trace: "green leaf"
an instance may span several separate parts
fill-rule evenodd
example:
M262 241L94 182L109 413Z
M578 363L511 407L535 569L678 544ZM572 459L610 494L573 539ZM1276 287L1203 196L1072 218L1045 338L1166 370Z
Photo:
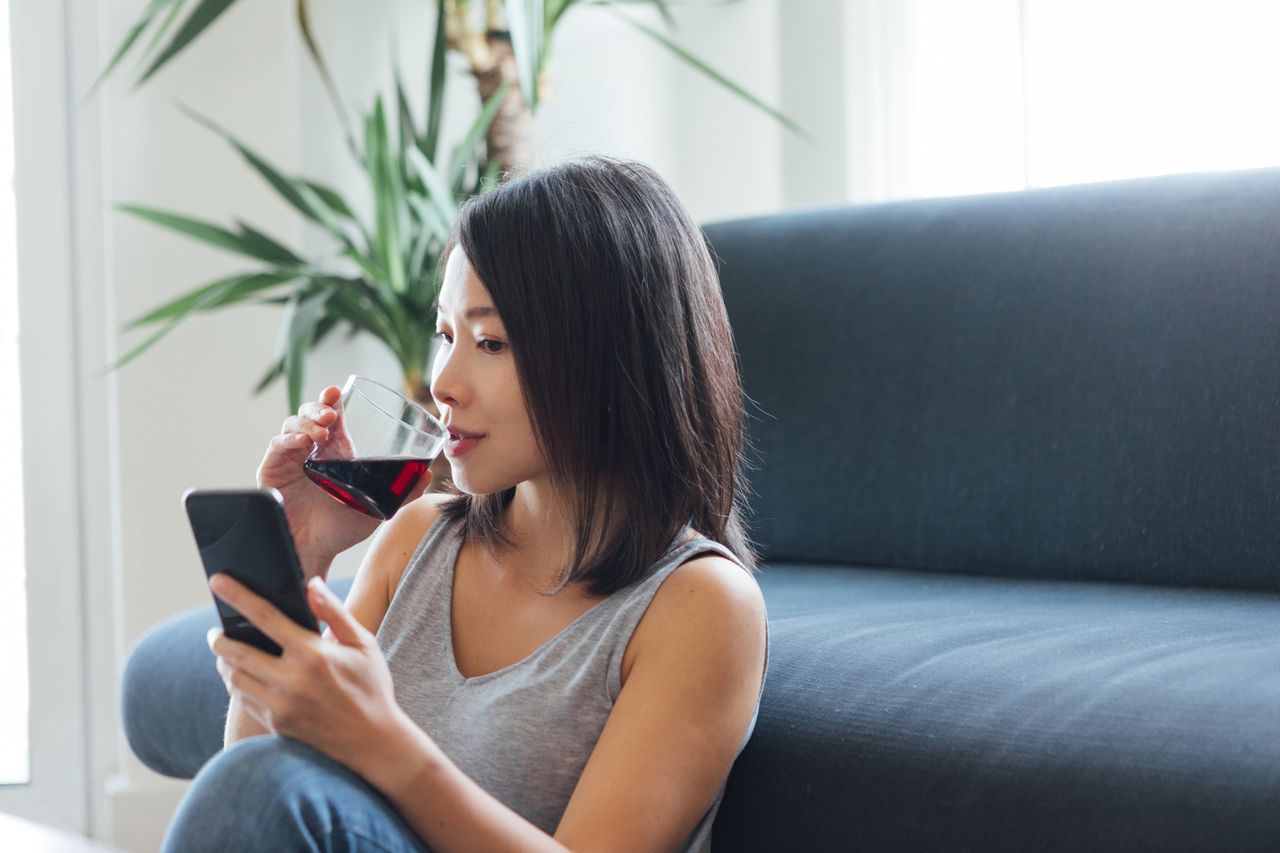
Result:
M476 147L485 136L510 86L509 82L503 82L491 95L486 102L464 138L453 150L446 173L446 177L450 186L456 186L463 175L467 165L475 155Z
M286 282L297 276L254 273L237 275L222 279L200 288L132 322L126 327L126 331L148 323L167 321L164 326L154 333L116 362L99 373L100 377L131 362L169 333L192 313L212 310L242 301L254 293Z
M671 4L665 0L594 0L591 5L602 5L610 2L619 4L632 5L653 5L657 7L661 16L668 27L673 30L677 29L676 22L670 8ZM712 0L712 2L705 2L701 4L694 3L685 5L722 5L733 2L738 0Z
M396 94L398 110L398 121L400 133L401 146L406 148L411 146L416 147L419 143L416 133L416 124L403 86L403 82L398 67L393 71L394 85Z
M317 69L328 96L338 118L349 149L358 162L361 158L355 140L350 117L345 108L341 97L315 40L310 23L308 0L297 0L295 8L297 24L308 53Z
M371 282L381 284L387 282L388 276L379 259L368 257L361 253L350 250L342 253L342 256L347 258L357 264Z
M426 238L435 237L442 238L447 235L451 227L451 223L443 218L438 208L433 205L424 197L415 195L409 197L409 202L413 210L417 215L422 228L422 236ZM410 257L414 254L411 249Z
M330 284L313 289L307 288L300 289L293 294L282 323L282 328L285 332L284 349L284 371L286 375L291 411L296 411L301 404L302 389L305 379L305 357L315 335L316 327L323 315L325 304L335 288Z
M186 115L215 133L235 148L242 157L278 192L294 207L310 218L315 218L297 191L294 180L288 177L218 124L194 110L180 103L177 107Z
M235 148L246 162L293 207L309 219L323 226L346 245L352 245L344 225L333 216L335 211L358 226L358 222L346 204L333 191L314 184L287 176L215 122L180 103L179 108L192 119L214 132Z
M393 292L403 294L407 289L402 242L408 226L404 188L402 182L398 146L393 149L380 96L375 101L375 111L366 124L366 153L374 196L375 226L374 235L382 266L387 270L387 281Z
M430 233L427 229L422 228L416 238L410 253L409 273L411 278L414 282L424 282L427 278L428 271L426 267L428 260L436 257L443 248L443 238Z
M272 365L258 382L253 392L255 396L259 394L275 380L284 373L284 357L278 357ZM339 323L339 319L332 317L326 317L321 319L317 326L311 345L312 349L316 348L319 344ZM289 410L289 414L296 413L296 407Z
M150 25L155 17L165 5L171 5L175 11L182 0L151 0L138 20L130 29L105 68L84 95L82 101L91 97L116 67L141 35Z
M181 321L174 319L151 335L142 343L137 346L123 357L98 373L98 379L113 371L125 366L143 353L174 329Z
M560 0L557 7L555 0L550 0L548 13L549 17L547 29L549 34L558 23L560 18L572 7L579 5L606 5L611 2L620 4L633 5L643 4L656 6L668 27L674 31L678 27L670 9L672 5L696 6L728 5L742 0L684 0L678 3L671 0L585 0Z
M170 0L170 8L165 18L153 34L151 39L142 54L143 58L152 54L169 30L180 12L185 0ZM138 66L142 65L140 60Z
M672 14L668 4L665 0L650 0L658 9L664 21L670 29L677 29L675 20Z
M446 14L447 4L442 0L436 0L437 10L428 93L427 124L421 147L425 155L434 163L438 156L438 140L442 122L442 117L445 95L445 79L447 47L446 42Z
M281 245L272 240L265 244L262 239L265 235L255 231L238 234L214 224L183 215L135 205L116 205L118 209L212 246L274 264L282 263ZM296 259L296 255L285 249L289 256Z
M511 39L517 73L524 100L532 111L536 111L538 104L537 86L543 53L546 21L545 0L504 0L506 19Z
M358 222L357 218L341 196L331 189L320 184L306 180L301 180L300 183L316 194L325 206L339 215L354 222Z
M624 14L617 8L620 0L604 0L604 2L592 4L608 6L619 17L667 48L677 56L730 91L775 119L798 136L811 143L815 143L814 139L795 122L724 76L662 34Z
M173 38L135 85L144 83L199 35L228 8L233 4L236 0L200 0L199 4L185 20Z
M131 321L123 328L126 332L142 326L176 318L180 320L196 310L210 310L241 301L254 294L297 278L297 273L257 273L239 274L220 279L194 290Z
M261 231L236 218L236 224L240 231L242 239L251 246L255 247L262 257L268 258L271 262L280 266L305 266L306 262L296 254L273 238Z
M547 15L547 25L546 29L548 33L553 31L561 18L570 8L577 4L578 0L548 0L546 13Z
M344 216L356 229L367 250L370 239L362 224L351 215L349 210L343 201L329 190L327 197L319 191L324 189L308 182L298 182L297 189L299 194L315 215L314 218L324 226L329 233L338 238L346 250L358 254L362 254L349 235L343 221Z
M365 331L392 347L396 339L395 333L387 320L376 307L371 305L366 295L362 293L358 287L337 286L327 304L332 315L340 316L352 325L354 329Z
M407 159L417 177L421 178L433 204L437 207L446 223L451 223L457 214L457 206L453 193L442 177L421 151L415 148L406 152Z

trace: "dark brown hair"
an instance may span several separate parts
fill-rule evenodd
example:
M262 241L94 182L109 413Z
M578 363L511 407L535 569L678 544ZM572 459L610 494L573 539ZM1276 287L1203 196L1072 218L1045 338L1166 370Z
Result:
M459 244L502 318L535 435L577 535L574 557L550 595L572 582L583 582L592 596L606 596L643 578L688 525L728 548L754 575L758 558L741 518L746 506L745 412L738 360L715 266L704 236L669 186L651 167L594 155L516 176L463 204L441 260ZM472 496L449 483L441 514L450 519L465 518L465 535L502 553L513 545L500 521L516 490Z

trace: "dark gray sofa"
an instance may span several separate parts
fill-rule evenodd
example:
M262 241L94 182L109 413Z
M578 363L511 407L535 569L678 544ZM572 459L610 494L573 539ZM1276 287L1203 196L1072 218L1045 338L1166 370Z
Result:
M735 766L714 832L716 850L1272 850L1280 841L1280 169L1145 179L1005 194L816 210L709 225L746 385L754 465L751 527L767 558L760 580L770 612L772 655L756 733ZM189 777L220 747L226 697L203 637L216 618L211 604L158 625L134 647L122 682L128 742L145 764L166 775Z

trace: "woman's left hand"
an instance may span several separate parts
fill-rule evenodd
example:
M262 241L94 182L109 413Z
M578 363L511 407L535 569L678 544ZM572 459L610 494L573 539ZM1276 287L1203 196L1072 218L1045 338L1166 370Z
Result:
M391 673L373 635L348 612L342 603L320 578L314 578L307 586L307 600L316 618L328 624L330 632L322 636L302 627L269 602L223 572L212 576L209 588L284 650L279 658L226 636L220 627L209 630L207 638L230 694L241 696L244 706L267 730L305 742L366 777L383 761L393 760L400 741L414 725L395 700Z

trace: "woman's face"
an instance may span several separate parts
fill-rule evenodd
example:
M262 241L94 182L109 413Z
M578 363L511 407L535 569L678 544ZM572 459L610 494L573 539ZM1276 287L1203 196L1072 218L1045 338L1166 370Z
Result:
M438 301L437 333L442 338L432 369L431 391L443 422L452 428L484 436L460 457L452 440L445 445L455 483L462 492L475 495L497 493L546 472L538 450L506 333L486 288L474 272L461 247L456 247L448 258Z

